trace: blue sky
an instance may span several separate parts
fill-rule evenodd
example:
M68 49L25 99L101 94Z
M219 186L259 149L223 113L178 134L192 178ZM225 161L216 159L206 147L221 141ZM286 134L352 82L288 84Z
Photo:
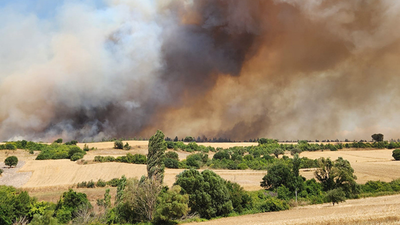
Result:
M101 8L105 6L105 2L102 0L85 0L81 1L75 0L0 0L0 8L10 8L21 13L26 14L35 14L38 18L43 19L49 19L55 16L58 8L62 6L66 2L84 2L87 4L93 5L98 8Z

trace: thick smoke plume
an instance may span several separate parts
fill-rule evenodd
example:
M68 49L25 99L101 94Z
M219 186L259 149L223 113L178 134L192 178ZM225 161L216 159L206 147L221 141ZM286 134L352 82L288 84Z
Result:
M400 3L391 0L371 1L320 0L314 1L286 0L262 1L224 0L150 1L106 0L99 6L90 1L66 1L53 8L54 15L46 17L35 11L25 12L20 6L11 3L0 8L0 136L3 140L16 139L51 140L58 136L67 139L90 140L115 137L149 136L157 129L161 129L170 137L187 135L228 138L241 140L258 137L268 137L282 139L368 139L372 133L383 132L386 138L400 138L396 124L400 121L397 112L400 108L399 98L400 48Z

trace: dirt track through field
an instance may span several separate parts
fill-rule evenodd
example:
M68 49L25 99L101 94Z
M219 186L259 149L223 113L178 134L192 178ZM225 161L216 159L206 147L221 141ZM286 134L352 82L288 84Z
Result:
M385 196L372 198L349 200L338 205L327 204L313 205L301 207L296 207L290 210L278 212L273 212L218 219L194 224L200 225L220 225L224 224L235 225L276 225L285 224L289 225L328 224L387 224L386 221L390 224L400 224L399 218L400 212L400 195L396 195L392 196ZM396 217L394 221L390 221L392 217ZM189 223L193 225L194 223Z

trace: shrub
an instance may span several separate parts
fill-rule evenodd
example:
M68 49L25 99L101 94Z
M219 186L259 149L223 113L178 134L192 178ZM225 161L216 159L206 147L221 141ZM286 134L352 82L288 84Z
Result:
M89 151L90 150L88 145L86 144L84 144L83 150L85 151Z
M107 183L105 183L107 182L101 179L99 179L96 184L97 187L105 187Z
M60 138L56 140L55 139L54 143L59 143L60 145L63 141L64 140Z
M4 172L2 171L4 170L0 169L0 175Z
M400 149L395 149L394 151L393 149L392 156L395 160L400 160Z
M131 148L131 147L128 143L127 141L123 148L125 150L130 150Z
M171 189L164 193L159 196L158 200L159 204L156 210L155 219L159 224L164 224L172 219L179 219L183 216L186 215L189 210L188 205L189 200L189 196L185 193L184 195L180 194L181 190L181 186L175 185Z
M107 182L107 184L113 187L117 187L120 182L120 179L116 178L113 178L113 179Z
M87 182L85 181L78 183L77 186L79 188L86 188L87 186Z
M70 159L72 160L70 161L76 161L83 158L84 156L84 154L80 153L76 153L72 155Z
M16 166L18 163L18 158L15 156L10 156L6 158L4 162L5 164L6 165L10 167L11 168L12 166Z
M5 145L5 149L10 150L16 150L17 148L14 144L10 143L6 143Z
M114 142L114 149L123 149L123 142L119 140L118 140Z
M175 159L167 158L166 158L164 162L165 166L165 167L170 168L179 168L179 161Z
M88 182L87 183L86 187L89 188L95 188L95 184L93 180L92 180Z
M168 151L170 152L166 152L165 155L166 158L178 160L179 162L179 157L177 153L172 151Z
M268 197L263 203L258 206L258 210L261 212L280 211L289 209L289 205L284 201L276 198Z

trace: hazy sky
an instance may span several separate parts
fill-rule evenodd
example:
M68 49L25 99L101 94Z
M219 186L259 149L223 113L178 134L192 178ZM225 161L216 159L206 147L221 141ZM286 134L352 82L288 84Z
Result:
M191 136L224 137L239 140L261 137L284 139L369 139L372 133L383 132L386 138L400 138L398 109L400 60L400 2L391 0L373 1L322 0L318 1L282 0L267 1L221 0L200 0L196 1L174 0L144 1L134 0L73 1L35 0L2 0L0 4L0 131L0 140L19 139L50 140L55 138L96 140L112 137L149 136L160 128L169 136Z

